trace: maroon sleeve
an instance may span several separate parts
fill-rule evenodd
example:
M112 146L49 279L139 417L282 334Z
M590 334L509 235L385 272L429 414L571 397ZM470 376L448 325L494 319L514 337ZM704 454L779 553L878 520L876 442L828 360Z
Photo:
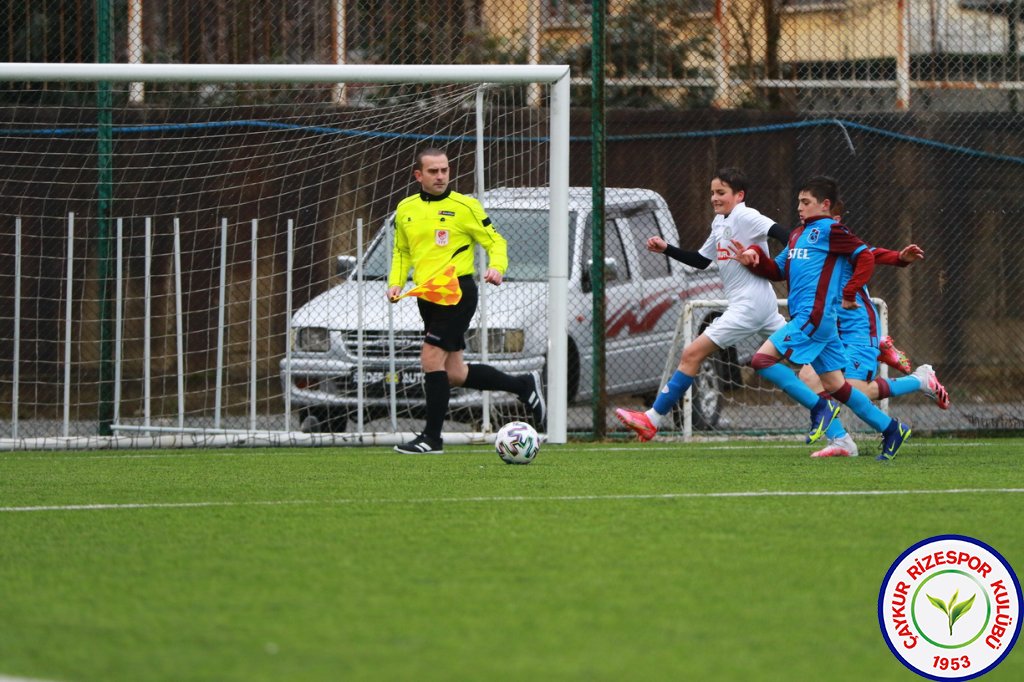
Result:
M846 285L843 289L843 300L855 301L859 290L866 285L874 271L875 263L875 259L867 248L858 253L854 261L854 271Z
M759 276L774 281L782 281L786 279L786 275L779 267L775 261L760 247L756 245L747 247L754 250L758 253L759 259L758 265L752 266L748 266L748 270Z
M906 267L909 263L900 259L900 252L874 246L871 250L874 255L875 265L885 265L901 267Z
M855 235L846 227L838 223L833 223L829 237L829 252L844 255L852 254L859 248L868 246L859 238Z

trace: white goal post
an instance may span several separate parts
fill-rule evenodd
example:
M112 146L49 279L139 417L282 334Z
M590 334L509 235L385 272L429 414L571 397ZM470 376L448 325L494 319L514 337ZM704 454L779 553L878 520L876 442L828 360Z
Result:
M464 142L475 135L475 152L465 152L465 166L475 165L473 193L547 174L533 184L547 187L547 443L566 443L567 433L569 226L569 67L564 65L227 65L0 63L0 110L12 110L0 132L0 163L7 159L31 159L0 179L17 200L0 213L5 253L14 255L12 285L0 283L0 298L12 331L4 391L14 402L0 436L0 449L49 449L199 445L390 444L409 439L410 431L302 433L289 413L291 386L272 399L285 405L283 420L256 419L255 403L270 400L256 390L257 318L284 338L286 360L296 339L291 319L301 301L317 292L292 292L293 272L325 262L324 252L334 241L293 244L296 234L354 218L349 199L333 196L328 178L338 148L306 146L302 136L324 131L337 138L377 135L381 151L389 138ZM259 118L271 107L256 96L268 96L281 108L316 87L352 86L343 109L329 99L309 103L302 113ZM484 158L480 139L521 139L546 149L535 158L524 152L515 171L503 172L503 158ZM509 88L493 115L508 121L496 134L482 119L480 91ZM163 211L159 226L146 211L169 202L198 214L202 229L184 233L174 212ZM127 158L137 176L125 181L119 155L111 153L113 135L121 130L140 136ZM24 361L26 328L45 338L46 366L34 367ZM216 150L189 138L178 148L164 149L158 142L197 130L219 131ZM407 169L373 200L375 207L413 190ZM218 207L234 211L230 219L202 208L200 186L228 197ZM445 432L452 444L494 440L486 415L483 431ZM349 187L381 181L365 162L341 181ZM247 145L272 144L283 159L275 166L246 152ZM333 205L348 212L310 226L291 222L306 212L328 213ZM288 172L309 158L315 185L297 186ZM43 276L27 306L25 251L31 252L31 269ZM84 347L118 347L97 364L82 361ZM126 339L123 310L137 308L138 336ZM95 377L97 398L82 410L83 376ZM541 107L510 89L547 87ZM469 108L468 123L431 129L432 117L453 119ZM387 149L388 163L409 169L413 155ZM257 248L280 234L281 245L272 263ZM218 172L187 186L182 175L209 166ZM235 396L236 419L229 425L220 421L226 398ZM506 330L484 328L483 355L495 343ZM363 256L362 216L348 248ZM249 215L270 211L280 233L264 234L264 216ZM40 409L29 406L29 394L56 395ZM202 352L189 348L190 338L217 337ZM281 296L287 312L273 317L264 310ZM90 433L74 431L88 422L93 409L102 414ZM131 197L114 196L115 177L130 187ZM282 379L261 366L261 387ZM225 382L230 371L249 374L253 376L229 386ZM257 290L257 276L288 292ZM130 387L135 407L131 416L122 407ZM301 194L300 208L284 208L286 198ZM206 261L190 256L189 245L201 245ZM154 84L140 105L137 84ZM233 371L225 367L225 356L244 358ZM208 396L199 398L192 383L202 379ZM389 116L402 119L401 133L389 129ZM122 370L134 362L139 371L129 380ZM383 221L365 226L372 240ZM155 243L166 257L156 270ZM195 298L209 298L209 307L198 311ZM130 215L110 207L117 202L134 210ZM530 108L542 124L517 113ZM384 372L384 382L398 383L398 374ZM271 185L281 193L271 198L261 194ZM129 302L125 287L143 292ZM104 327L94 334L83 329L87 323ZM152 346L164 349L160 360L150 355ZM190 415L203 413L198 426L189 424ZM245 181L252 176L262 183L253 190ZM251 337L243 345L233 341L239 333ZM226 149L230 159L211 158ZM162 362L167 376L154 376ZM25 383L44 376L37 387Z

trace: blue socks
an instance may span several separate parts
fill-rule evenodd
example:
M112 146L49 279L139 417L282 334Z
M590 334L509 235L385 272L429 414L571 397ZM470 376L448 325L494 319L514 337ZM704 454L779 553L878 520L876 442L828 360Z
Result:
M887 415L874 405L868 397L863 393L851 387L850 395L845 403L855 414L879 432L883 431L892 423L892 418Z
M799 403L808 409L813 409L821 398L804 384L792 370L779 362L756 370L757 373L770 381ZM844 402L855 414L879 432L884 431L893 420L873 404L864 393L849 387L849 395ZM831 438L836 429L845 431L835 418L826 433ZM920 382L914 377L905 377L916 386L911 390L919 390ZM904 379L892 381L894 384Z
M815 407L819 400L819 396L806 386L791 369L781 363L778 363L756 370L757 373L770 381L799 403L808 409Z
M666 415L679 401L693 382L693 377L689 376L678 370L676 370L665 386L662 389L657 396L652 407L654 411L661 415Z
M825 432L826 437L830 441L840 438L848 434L847 433L839 417L834 418Z
M921 390L921 382L919 378L915 376L906 376L887 380L891 391L891 396L898 396L912 393Z

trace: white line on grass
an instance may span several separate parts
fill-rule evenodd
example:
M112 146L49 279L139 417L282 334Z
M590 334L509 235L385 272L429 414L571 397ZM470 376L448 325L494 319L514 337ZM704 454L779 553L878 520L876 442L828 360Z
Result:
M326 448L268 448L259 449L231 448L220 450L176 450L164 452L141 453L137 452L105 452L98 454L57 452L19 457L17 461L100 460L121 460L202 457L250 457L321 456ZM680 447L700 446L705 451L746 451L768 449L814 449L815 445L759 439L745 442L735 442L731 444L715 445L703 441L683 442L663 441L648 443L634 443L623 445L606 445L600 448L600 454L612 452L666 452L676 450ZM959 442L954 445L947 442L926 442L916 441L912 444L915 449L922 448L980 447L989 446L992 442ZM457 450L453 449L452 454L468 454L493 453L493 447L459 446ZM346 447L346 454L358 453L361 447ZM4 462L4 453L0 453L0 463Z
M49 505L14 507L0 507L0 513L61 511L84 511L229 507L262 506L370 505L429 504L499 502L537 502L649 500L732 498L799 497L833 497L911 495L1015 494L1024 493L1024 488L966 488L939 490L858 490L836 491L733 491L694 493L614 494L600 495L518 496L490 496L415 498L345 498L329 500L204 501L192 502L108 503L65 505Z

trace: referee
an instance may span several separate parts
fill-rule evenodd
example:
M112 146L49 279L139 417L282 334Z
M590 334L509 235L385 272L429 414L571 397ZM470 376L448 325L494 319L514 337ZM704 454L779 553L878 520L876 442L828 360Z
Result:
M414 176L422 190L398 203L395 216L395 237L387 296L392 302L401 292L411 268L416 286L438 273L449 264L453 264L463 293L459 303L447 307L416 298L425 331L420 359L423 372L426 404L426 422L422 433L410 442L395 446L396 452L418 454L443 454L442 426L448 411L451 385L480 390L500 390L513 393L530 408L536 427L541 427L545 417L545 407L539 373L512 376L485 364L466 364L463 358L466 333L477 306L473 245L479 243L488 253L488 267L484 275L485 281L496 286L501 284L507 265L507 243L495 229L478 200L450 190L450 164L444 150L431 147L417 152L414 165Z

